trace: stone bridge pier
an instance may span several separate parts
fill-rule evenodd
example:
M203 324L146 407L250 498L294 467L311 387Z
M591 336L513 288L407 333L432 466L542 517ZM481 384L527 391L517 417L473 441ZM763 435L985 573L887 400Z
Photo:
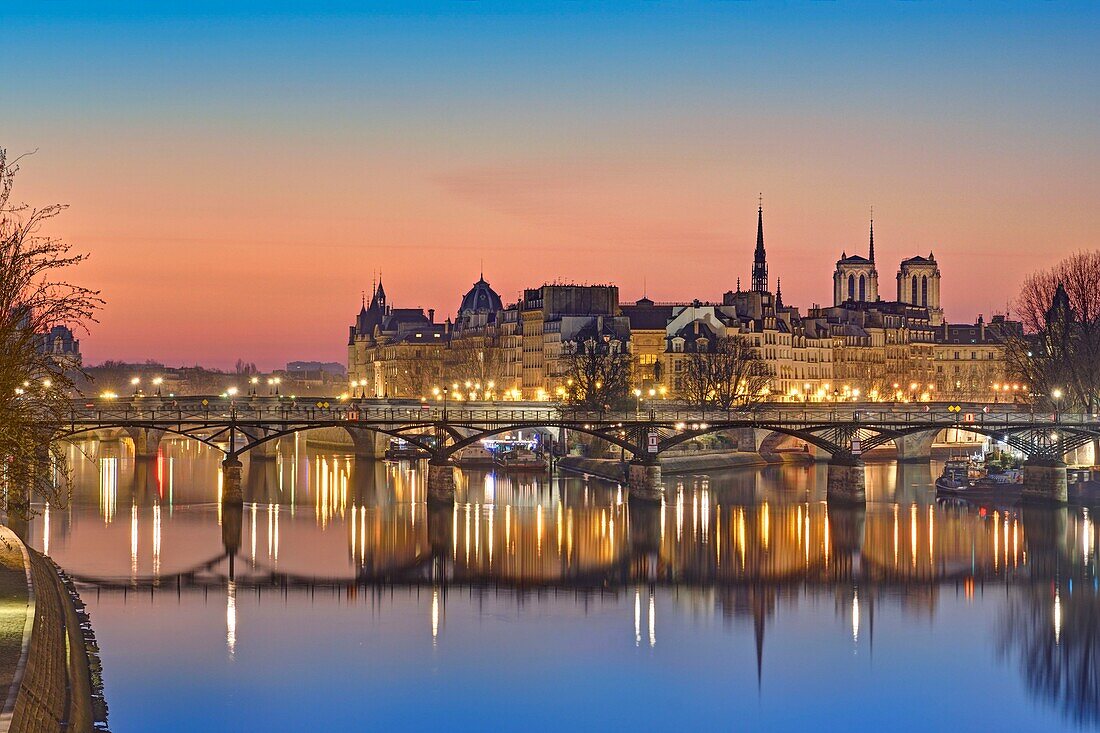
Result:
M1029 458L1023 465L1023 471L1024 483L1022 497L1025 501L1034 503L1059 504L1065 504L1068 499L1068 484L1066 464L1061 459L1039 458Z
M383 459L389 443L389 436L379 431L362 428L346 427L345 429L352 440L354 456L358 459Z
M899 462L918 462L930 460L932 447L936 437L941 429L934 430L911 433L895 438L894 442L896 447L896 457Z
M827 502L841 504L864 504L866 500L866 487L865 464L859 457L847 452L835 454L828 464L827 483Z
M427 501L431 504L443 505L448 504L453 504L455 500L455 466L444 456L434 456L429 459L427 482Z
M242 463L236 455L231 455L222 461L222 501L223 505L243 505L242 478Z
M636 458L628 464L627 483L629 500L647 503L660 503L664 495L661 466L657 457L653 456L652 458Z
M166 431L150 428L126 428L126 432L133 442L135 458L151 458L156 457L161 441Z

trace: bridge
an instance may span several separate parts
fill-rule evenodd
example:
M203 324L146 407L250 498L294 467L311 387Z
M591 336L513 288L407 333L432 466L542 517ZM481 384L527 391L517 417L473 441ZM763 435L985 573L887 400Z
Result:
M663 499L660 456L681 443L712 433L734 431L758 441L756 436L772 434L800 439L828 458L828 498L834 502L861 503L865 501L864 452L893 442L901 459L927 459L934 437L946 428L959 428L1004 442L1026 456L1024 498L1058 503L1067 501L1065 453L1100 439L1100 415L1063 412L1038 412L1021 405L922 403L836 403L830 404L764 403L737 410L707 410L665 403L623 411L595 411L548 403L461 403L457 406L429 402L331 399L239 398L211 397L74 400L68 418L56 437L62 440L105 429L122 429L134 440L136 456L154 456L162 436L172 433L202 442L224 453L225 501L240 503L241 454L263 455L283 436L320 428L346 429L358 457L378 457L378 439L400 438L429 455L428 496L430 502L454 503L454 458L457 452L485 438L521 430L573 431L603 440L631 454L627 482L631 500L657 502Z

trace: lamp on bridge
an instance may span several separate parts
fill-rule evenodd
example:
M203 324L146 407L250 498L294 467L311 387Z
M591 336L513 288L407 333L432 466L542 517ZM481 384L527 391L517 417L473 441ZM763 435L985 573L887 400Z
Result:
M130 381L133 388L133 392L134 396L138 395L140 391L140 377L133 377Z
M161 386L163 382L163 378L159 377L155 377L152 381L153 384L156 388L156 396L161 397Z
M1062 390L1058 388L1054 388L1051 392L1051 396L1054 408L1054 413L1055 421L1058 421L1058 413L1060 400L1063 396Z
M249 383L250 383L249 396L256 396L258 387L257 386L259 381L258 377L254 376L250 378Z

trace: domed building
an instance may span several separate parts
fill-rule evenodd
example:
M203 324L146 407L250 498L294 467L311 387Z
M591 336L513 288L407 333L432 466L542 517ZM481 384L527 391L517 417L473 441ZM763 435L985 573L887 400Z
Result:
M494 313L502 309L502 302L500 297L484 279L483 275L464 296L458 311L458 315L478 313Z
M485 280L482 274L479 279L463 297L457 312L454 329L457 333L465 330L481 328L496 321L496 314L504 309L500 296Z

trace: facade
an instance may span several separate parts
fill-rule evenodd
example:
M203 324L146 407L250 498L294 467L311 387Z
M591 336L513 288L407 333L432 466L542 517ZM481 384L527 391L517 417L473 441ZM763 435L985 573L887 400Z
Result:
M875 263L875 256L872 219L870 227L869 251L867 258L857 255L848 256L845 251L837 262L833 277L834 285L834 306L839 306L846 302L875 302L879 300L878 275Z
M942 387L941 398L964 401L1005 401L1012 402L1026 399L1029 385L1010 382L1006 371L1005 352L1007 339L1023 336L1022 322L1007 320L1004 315L995 315L988 325L980 314L975 324L943 324L937 331L937 339L934 347L935 359L935 379Z
M434 311L417 308L392 308L380 281L374 289L369 307L364 303L354 325L349 328L348 355L349 395L369 397L419 397L428 395L432 388L443 383L443 353L447 335L447 325L434 322Z
M897 301L928 308L932 325L937 326L942 325L944 316L940 301L940 270L931 251L927 257L915 256L902 261L897 274Z
M652 389L656 392L664 390L661 394L666 394L668 390L667 379L667 361L664 357L667 345L667 326L678 308L684 308L683 304L657 304L644 296L632 305L621 306L622 313L627 319L629 324L633 374L636 387L647 393Z
M51 358L60 368L65 369L80 367L82 363L82 357L79 346L79 340L75 338L72 330L65 326L60 325L52 327L49 332L37 335L39 353L48 354Z
M621 314L618 302L618 287L610 285L587 286L560 284L550 284L526 290L519 304L522 335L522 365L521 394L524 399L545 399L565 389L569 364L569 344L576 344L588 330L594 329L602 335L612 334L629 348L630 325L628 319Z
M454 321L436 323L433 310L391 308L380 282L350 328L348 374L352 394L375 397L431 397L446 387L456 399L558 399L567 392L571 353L596 339L630 351L632 387L648 397L685 398L684 372L691 352L711 350L719 339L730 336L744 337L772 373L764 396L774 400L805 401L856 400L907 401L1005 398L1005 339L1023 332L1020 324L996 315L991 323L946 324L940 301L940 271L933 255L911 257L899 263L896 301L881 300L876 264L873 219L870 224L867 256L842 254L833 273L833 306L813 306L804 314L783 302L779 278L771 293L760 205L749 289L727 291L720 302L657 303L645 297L621 307L615 285L548 284L524 290L519 301L508 306L482 276L462 297Z

